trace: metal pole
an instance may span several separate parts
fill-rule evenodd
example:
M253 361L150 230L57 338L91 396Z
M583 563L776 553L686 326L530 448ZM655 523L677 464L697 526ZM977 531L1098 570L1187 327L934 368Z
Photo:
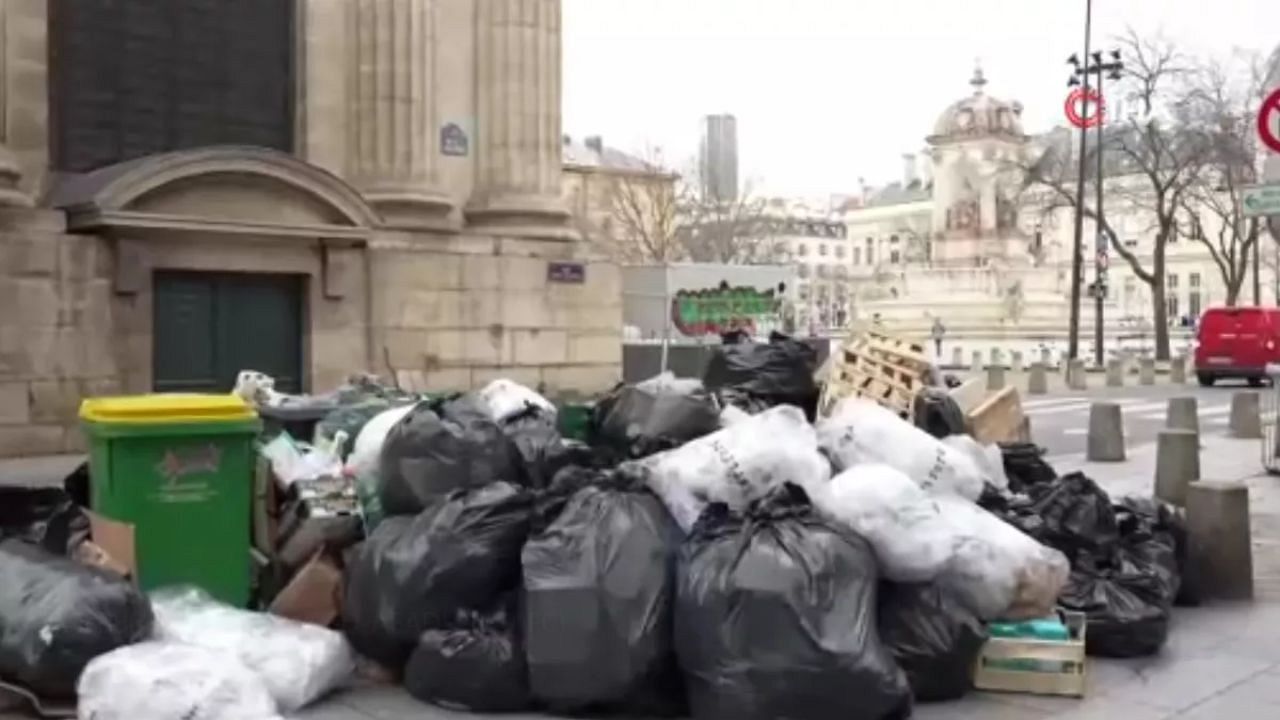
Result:
M1259 235L1255 240L1253 246L1253 256L1252 260L1253 266L1253 273L1252 277L1253 285L1253 303L1256 307L1261 305L1260 261L1260 250L1259 246L1262 240L1261 234L1264 228L1259 228Z
M670 332L673 308L671 307L670 286L671 282L669 261L663 260L663 311L664 317L659 374L665 373L668 368Z
M1108 250L1103 228L1103 181L1104 177L1103 156L1103 98L1102 94L1103 82L1103 73L1099 63L1097 90L1099 100L1095 105L1094 111L1097 123L1097 175L1095 228L1096 232L1095 283L1095 362L1098 367L1105 367L1103 342L1104 328L1104 301L1107 270L1103 259Z
M1079 356L1080 302L1080 292L1082 281L1083 247L1084 191L1085 184L1084 179L1086 169L1087 129L1082 126L1080 137L1080 154L1078 171L1077 200L1072 261L1069 322L1068 357L1073 360ZM1087 68L1090 49L1092 0L1086 0L1085 37L1084 61ZM1083 88L1087 96L1089 86L1089 77L1086 71L1083 80Z

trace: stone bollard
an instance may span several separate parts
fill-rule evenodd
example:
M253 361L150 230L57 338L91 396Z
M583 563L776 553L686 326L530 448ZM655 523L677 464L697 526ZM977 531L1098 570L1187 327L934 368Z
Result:
M1246 439L1258 439L1263 437L1262 431L1260 409L1260 396L1254 392L1242 391L1233 394L1230 409L1229 423L1228 427L1231 437Z
M1106 387L1122 387L1124 384L1124 369L1123 362L1119 359L1111 359L1107 361L1106 370Z
M1158 438L1154 488L1155 498L1182 508L1186 502L1188 485L1200 479L1199 433L1183 429L1167 429L1159 432Z
M1166 418L1166 427L1170 429L1181 429L1199 433L1198 414L1198 400L1194 397L1175 397L1168 400Z
M1001 350L997 348L991 348L989 352L990 356L990 365L1003 365L1003 354Z
M1139 382L1141 385L1148 386L1155 384L1155 362L1154 358L1148 357L1144 357L1139 360Z
M963 366L963 350L959 347L952 348L952 366L959 368Z
M1023 372L1024 368L1023 353L1020 351L1013 351L1011 354L1011 371L1016 374Z
M1042 348L1040 352L1040 362L1047 366L1052 365L1052 351L1048 348Z
M982 355L980 351L973 351L971 359L970 369L972 373L979 373L982 371L983 367Z
M1087 375L1084 360L1077 358L1067 361L1067 383L1069 389L1080 391L1087 390L1088 384Z
M1170 370L1170 383L1180 385L1186 383L1186 379L1187 359L1185 355L1178 355L1171 361Z
M1123 422L1121 408L1117 403L1105 402L1096 402L1091 404L1087 440L1087 462L1119 462L1125 460L1125 446Z
M1036 362L1031 365L1028 379L1028 395L1042 395L1048 393L1047 369L1045 363L1041 362Z
M1005 369L1002 365L993 363L987 367L987 391L997 391L1005 388Z
M1253 571L1248 486L1238 482L1199 481L1191 483L1187 491L1186 510L1188 545L1188 572L1191 576L1191 585L1204 599L1248 600L1253 598Z

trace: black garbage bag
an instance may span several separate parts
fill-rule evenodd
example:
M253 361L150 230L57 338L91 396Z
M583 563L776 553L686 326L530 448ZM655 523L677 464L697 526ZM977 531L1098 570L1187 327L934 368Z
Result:
M953 435L966 433L966 422L964 414L955 400L945 389L932 387L922 388L913 401L913 419L916 426L936 438L940 439Z
M514 444L522 459L523 484L533 489L546 489L559 470L571 466L593 466L601 461L587 444L564 439L558 429L556 417L539 407L529 406L518 414L501 423L502 430Z
M591 422L592 444L609 449L620 459L636 459L675 448L719 429L719 409L714 398L704 391L688 393L678 389L647 384L643 385L620 385L593 407Z
M770 399L731 387L726 387L717 391L715 395L721 407L735 407L749 414L754 415L769 409L777 404Z
M878 628L882 640L906 675L915 699L923 703L958 699L971 690L975 663L988 637L985 624L946 589L938 584L900 584L881 582L878 606Z
M1030 490L1032 501L1030 510L1042 520L1043 526L1033 537L1043 544L1063 552L1070 561L1078 552L1102 556L1113 547L1120 537L1110 497L1091 479L1076 471L1053 482L1034 486Z
M418 514L433 500L454 490L481 486L497 481L520 483L523 476L521 456L514 443L490 417L474 395L465 395L451 400L421 402L390 430L383 445L379 478L379 492L384 513L388 516Z
M875 720L910 716L911 696L907 680L880 639L876 625L877 567L873 552L864 540L823 520L814 513L803 490L788 484L739 515L731 514L724 504L713 504L705 510L680 552L675 624L675 647L686 678L693 717L699 720L772 720L776 718L804 718L808 720Z
M406 665L403 680L406 690L416 699L451 708L484 713L517 712L528 709L532 705L524 650L511 617L512 610L510 601L503 601L492 611L460 610L455 620L442 628L425 630Z
M673 647L674 566L682 534L660 500L639 482L617 473L595 473L595 479L573 493L552 523L528 541L522 553L524 604L523 620L531 687L535 699L554 712L622 712L643 717L682 715L688 710Z
M343 457L349 454L360 432L368 422L382 412L391 408L409 404L409 399L398 402L379 397L369 397L354 403L340 406L327 414L316 424L315 433L316 438L333 439L339 431L347 434L348 441L343 450Z
M1031 487L1051 482L1058 477L1055 469L1043 459L1044 450L1032 443L1020 443L1000 443L999 447L1001 451L1005 473L1009 481L1009 489L1017 493L1027 492Z
M1188 555L1188 539L1185 517L1182 511L1172 506L1148 497L1125 497L1115 504L1117 523L1122 537L1131 537L1140 532L1147 532L1157 536L1164 536L1174 544L1176 569L1179 582L1175 605L1181 607L1198 606L1201 602L1200 590L1187 571Z
M103 569L90 567L19 540L0 541L0 679L22 685L40 696L50 698L72 698L81 672L91 660L112 650L146 639L152 633L154 618L149 601L132 583Z
M457 491L435 500L417 517L400 516L384 520L349 560L346 568L343 613L344 627L353 646L366 656L398 669L426 629L444 627L463 609L492 607L500 597L520 584L520 551L527 536L532 505L530 492L510 483L496 482L479 488Z
M744 339L725 337L725 343L715 349L704 372L703 381L708 390L713 391L729 388L766 400L773 404L793 404L809 412L816 404L819 391L813 376L817 365L817 354L811 346L775 332L768 343L755 343Z
M1158 536L1118 548L1104 562L1087 556L1079 558L1058 601L1064 608L1086 613L1088 625L1086 652L1094 656L1122 658L1147 656L1158 652L1167 639L1172 608L1178 585L1175 552L1171 538Z
M88 517L67 491L59 488L0 486L0 539L15 539L39 546L48 552L60 555L69 555L78 545L89 537L90 529Z

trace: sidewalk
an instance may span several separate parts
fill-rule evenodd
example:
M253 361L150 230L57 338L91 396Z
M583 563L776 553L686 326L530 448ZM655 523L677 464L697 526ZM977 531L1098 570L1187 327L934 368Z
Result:
M1250 487L1257 600L1251 604L1226 604L1176 609L1168 643L1159 656L1130 660L1090 659L1087 696L1081 699L975 693L958 702L919 706L913 717L922 720L1208 720L1280 717L1280 479L1262 474L1258 442L1205 435L1201 468L1205 478L1246 481ZM452 711L416 702L397 687L367 687L344 693L295 717L307 720L477 720L485 716ZM1110 464L1085 463L1081 454L1049 458L1060 473L1082 470L1115 496L1131 494L1151 495L1156 446L1152 443L1130 448L1128 462ZM520 720L538 715L504 716Z

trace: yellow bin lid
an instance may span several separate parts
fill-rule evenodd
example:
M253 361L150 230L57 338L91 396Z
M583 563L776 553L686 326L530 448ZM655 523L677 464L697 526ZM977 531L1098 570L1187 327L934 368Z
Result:
M241 397L230 394L184 394L174 393L131 396L90 398L82 402L79 415L82 420L94 423L129 424L160 424L206 422L238 422L255 420L258 414Z

